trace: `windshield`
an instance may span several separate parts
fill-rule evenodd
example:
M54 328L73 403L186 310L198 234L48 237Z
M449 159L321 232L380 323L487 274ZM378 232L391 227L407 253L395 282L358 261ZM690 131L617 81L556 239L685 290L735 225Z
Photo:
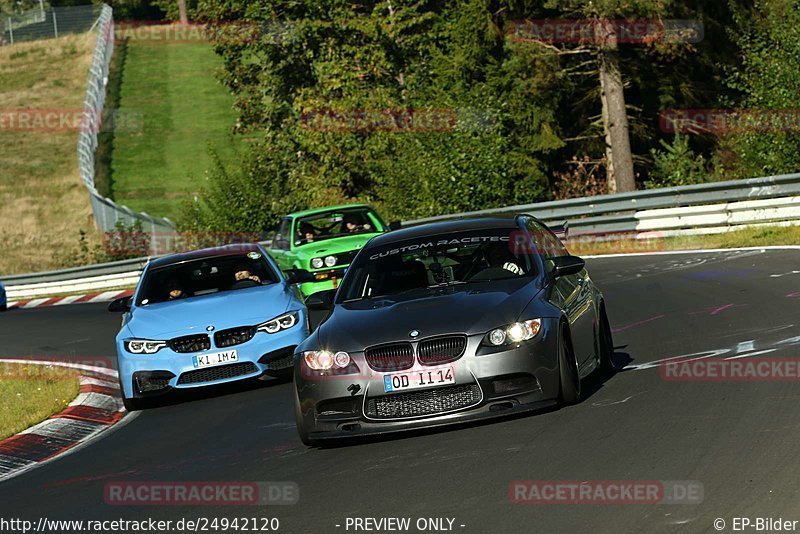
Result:
M514 247L514 235L520 231L508 229L484 230L422 237L412 240L366 249L356 259L343 283L340 301L345 301L386 296L438 287L536 276L538 272L536 259L529 251L531 247Z
M380 232L384 231L384 224L375 212L369 208L364 207L360 208L351 208L325 212L307 216L298 219L295 228L295 246L313 242L317 242L333 238L346 236Z
M137 297L136 305L145 305L179 300L217 293L276 283L278 279L276 274L262 254L255 252L243 253L205 258L149 269Z

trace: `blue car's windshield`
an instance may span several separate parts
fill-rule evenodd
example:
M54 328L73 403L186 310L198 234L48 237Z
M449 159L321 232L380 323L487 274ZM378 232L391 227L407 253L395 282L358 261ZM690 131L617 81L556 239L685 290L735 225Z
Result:
M520 247L515 237L520 232L508 229L484 230L427 236L363 250L350 268L339 294L340 301L371 298L393 295L415 290L516 278L532 278L538 274L537 263L529 247Z
M137 297L136 305L144 305L177 300L274 283L278 282L278 277L265 258L259 253L247 253L227 254L167 265L148 270Z

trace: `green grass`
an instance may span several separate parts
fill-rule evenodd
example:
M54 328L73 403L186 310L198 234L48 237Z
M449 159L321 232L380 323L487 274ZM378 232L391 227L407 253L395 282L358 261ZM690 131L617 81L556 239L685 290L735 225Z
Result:
M77 248L80 228L86 230L90 245L101 240L92 219L88 193L79 177L76 152L78 133L75 129L64 131L50 131L33 128L19 131L0 124L0 242L2 246L0 257L0 274L5 275L66 267L69 253ZM21 109L70 111L82 109L95 40L95 34L84 34L0 47L0 111Z
M213 147L224 161L229 161L242 141L230 133L237 117L233 107L233 98L217 78L216 73L222 67L210 44L191 42L162 43L141 41L130 41L118 48L124 50L125 58L116 64L122 69L118 96L112 95L119 103L121 115L135 118L134 131L119 131L114 134L108 187L114 199L134 210L175 219L179 213L182 198L191 198L201 188L207 170L213 167L208 147Z
M13 435L34 425L61 411L78 395L80 387L78 373L60 368L49 368L43 365L32 365L1 363L0 368L0 397L3 401L0 405L0 440Z

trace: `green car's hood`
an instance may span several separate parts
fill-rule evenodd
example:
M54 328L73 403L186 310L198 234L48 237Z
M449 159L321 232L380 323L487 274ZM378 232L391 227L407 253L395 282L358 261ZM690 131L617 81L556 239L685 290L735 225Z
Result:
M304 259L309 260L312 258L327 255L341 253L362 248L366 242L377 235L380 235L381 232L362 234L326 239L318 242L314 242L295 247L294 251L297 255L298 259Z

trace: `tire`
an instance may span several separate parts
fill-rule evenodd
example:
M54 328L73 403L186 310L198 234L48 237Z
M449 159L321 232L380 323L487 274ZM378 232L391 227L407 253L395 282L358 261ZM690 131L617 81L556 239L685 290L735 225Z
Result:
M581 385L578 373L577 363L574 356L570 339L566 329L562 325L559 330L558 356L559 364L559 378L560 400L563 405L571 405L579 402L581 395Z
M312 447L316 445L316 441L310 438L307 431L306 431L302 421L302 417L300 409L299 402L296 391L295 392L295 398L293 403L294 405L295 419L297 431L301 441L304 445L308 447ZM293 388L295 387L293 384Z
M608 375L614 375L618 370L613 360L614 352L614 347L612 334L606 311L604 304L601 304L601 308L599 320L598 343L599 358L601 371Z
M120 390L120 394L122 399L123 405L128 412L132 412L141 410L146 407L144 402L142 399L128 398L125 395L124 388L123 388L121 376L118 371L118 382Z

